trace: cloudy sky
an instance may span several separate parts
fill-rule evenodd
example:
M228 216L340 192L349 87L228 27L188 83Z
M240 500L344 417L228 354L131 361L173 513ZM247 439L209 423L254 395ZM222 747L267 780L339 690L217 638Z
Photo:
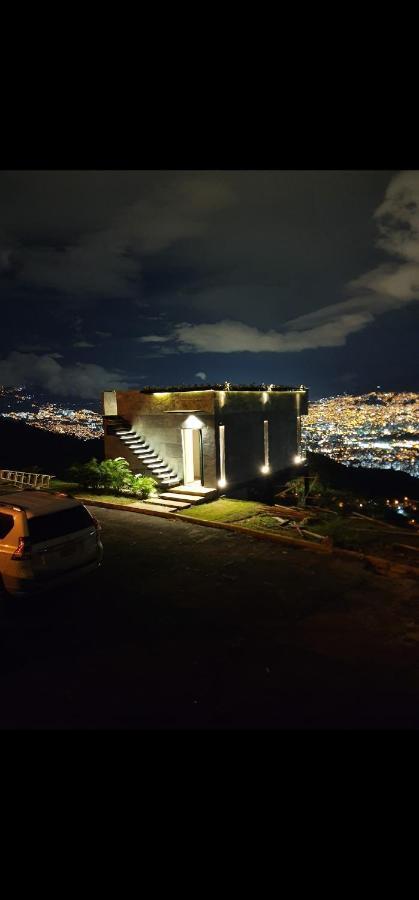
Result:
M215 381L306 383L314 397L381 387L419 390L417 351L419 320L419 172L368 171L62 172L0 172L0 384L29 384L61 396L98 397L104 388Z

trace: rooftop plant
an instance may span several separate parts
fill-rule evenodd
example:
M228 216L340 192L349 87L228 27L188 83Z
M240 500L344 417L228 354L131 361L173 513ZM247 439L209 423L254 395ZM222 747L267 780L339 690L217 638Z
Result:
M221 391L227 390L234 391L265 391L269 390L276 391L282 391L299 390L296 386L273 384L255 383L247 384L228 383L230 387L226 388L226 383L201 383L199 384L191 384L187 385L183 384L164 386L146 386L141 388L141 392L146 394L150 393L167 392L178 392L214 390Z

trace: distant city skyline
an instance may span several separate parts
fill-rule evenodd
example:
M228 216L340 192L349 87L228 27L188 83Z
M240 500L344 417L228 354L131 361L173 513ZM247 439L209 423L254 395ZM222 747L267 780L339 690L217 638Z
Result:
M310 402L308 415L302 418L302 452L321 453L344 465L399 470L419 479L419 392L398 392L372 391L362 395L340 394ZM94 404L95 409L89 409L72 399L70 408L65 407L68 400L57 402L35 391L27 391L20 388L4 389L0 384L0 418L23 422L30 426L57 433L71 435L84 441L103 437L101 403Z
M314 399L342 392L363 393L380 384L384 390L419 390L417 343L419 324L419 171L247 171L219 170L215 171L4 171L0 173L0 299L2 303L2 326L0 336L0 384L25 384L58 397L100 398L102 390L169 383L236 382L307 384Z
M392 392L378 391L363 395L339 395L311 403L308 416L303 418L302 429L303 445L305 452L321 453L344 465L399 470L419 479L419 392Z

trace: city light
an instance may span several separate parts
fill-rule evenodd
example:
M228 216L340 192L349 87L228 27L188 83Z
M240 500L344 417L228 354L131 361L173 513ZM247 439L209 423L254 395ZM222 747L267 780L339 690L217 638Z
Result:
M103 420L101 412L86 408L78 408L67 401L62 405L56 402L37 398L35 394L19 388L2 388L0 392L0 417L24 423L32 427L60 434L73 436L83 440L99 439L103 437Z
M412 392L372 392L362 395L341 395L325 398L310 403L308 415L302 417L302 446L306 452L323 454L346 466L389 469L405 472L414 477L419 477L419 394Z

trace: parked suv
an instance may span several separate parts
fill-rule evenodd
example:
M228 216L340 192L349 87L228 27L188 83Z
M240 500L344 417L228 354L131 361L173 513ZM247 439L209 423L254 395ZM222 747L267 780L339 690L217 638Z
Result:
M99 524L82 503L74 498L65 494L36 490L4 490L2 485L0 491L0 588L15 596L25 596L34 592L61 585L95 569L100 565L103 553Z

